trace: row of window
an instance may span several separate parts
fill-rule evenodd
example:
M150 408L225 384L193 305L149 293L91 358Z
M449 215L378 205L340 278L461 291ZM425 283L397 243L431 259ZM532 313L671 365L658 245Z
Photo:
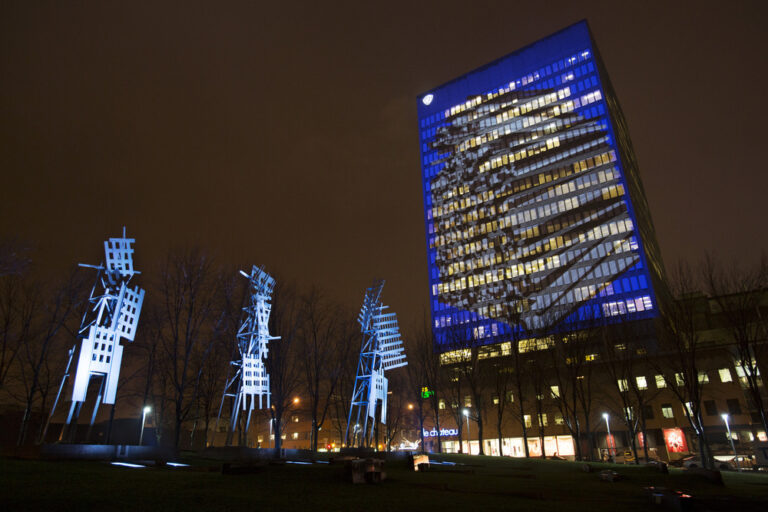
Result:
M570 164L542 172L536 175L523 177L511 183L500 191L487 190L470 195L471 189L466 183L446 190L444 200L454 197L460 198L449 203L444 203L427 210L428 219L438 218L443 215L447 215L464 208L473 208L481 220L486 215L495 216L496 210L486 211L482 204L496 199L515 195L514 202L519 200L518 194L530 189L577 174L583 175L604 165L608 165L616 161L616 155L614 151L610 150L574 162ZM576 185L573 189L564 190L551 187L530 195L522 205L540 202L571 192L618 179L618 171L614 168L601 170L596 176L597 180L590 178L588 182L583 178L577 178L571 181ZM500 207L500 212L504 213L510 209L510 199L504 202ZM539 217L548 216L541 206L537 211ZM470 219L466 217L462 217L465 223L469 220L477 220L477 217ZM551 215L559 212L550 210ZM496 208L492 204L490 208Z
M594 71L594 65L590 60L591 55L590 50L586 49L571 56L544 66L517 79L513 79L507 84L502 85L491 91L485 93L485 99L482 94L447 109L422 121L422 128L448 117L454 116L479 105L484 101L489 101L539 80L550 75L564 71L568 68L573 68L572 74L581 75ZM584 62L583 66L573 67L577 62ZM563 76L568 76L561 73L557 80L562 81Z
M702 402L705 415L710 416L718 416L722 412L726 412L732 416L737 416L742 414L740 401L735 398L730 399L726 399L726 410L719 410L715 400L705 400ZM668 403L662 403L660 407L662 413L662 417L666 419L674 419L675 417L673 405ZM645 419L650 420L655 419L654 406L648 405L643 409ZM542 413L539 417L538 426L546 427L548 423L548 418L546 413ZM635 412L632 406L625 408L624 413L630 420L635 419ZM471 396L465 396L463 407L468 408L472 408L472 401ZM526 428L531 428L532 424L531 415L525 415L524 418ZM555 414L555 425L563 425L563 419L561 414ZM440 399L438 403L439 409L446 409L447 405L445 399ZM497 406L500 400L497 395L492 395L492 403ZM507 401L514 402L514 397L510 391L507 395ZM453 409L458 409L458 404L454 401L451 405ZM691 412L691 405L689 402L685 407ZM684 417L687 411L683 410L680 414Z
M722 368L717 370L720 382L725 383L733 382L733 377L730 368ZM634 378L638 390L644 390L648 389L648 379L644 376L638 376ZM664 376L658 374L654 376L655 387L659 389L667 388L668 384ZM707 384L711 382L708 371L698 371L698 380L700 384ZM618 379L617 384L620 391L629 391L629 383L627 379ZM685 377L683 373L675 373L675 385L680 386L685 385ZM746 379L746 373L742 365L736 365L735 370L739 379ZM616 350L625 350L626 346L622 344L616 346Z

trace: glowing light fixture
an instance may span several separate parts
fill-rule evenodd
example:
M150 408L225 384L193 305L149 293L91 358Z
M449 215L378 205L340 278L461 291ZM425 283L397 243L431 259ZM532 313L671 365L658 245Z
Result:
M143 436L145 425L146 416L151 412L151 406L145 406L143 409L143 413L142 417L140 435L139 442L139 446L141 446L143 442Z
M734 456L734 462L737 466L738 471L741 472L741 466L738 459L729 424L729 414L724 412L721 416L726 426L728 436L732 449Z
M432 94L426 94L422 99L422 103L426 106L430 105L432 102L434 98L434 95Z
M119 462L115 461L110 463L112 465L125 467L134 468L144 468L147 467L139 464L136 464L124 462Z

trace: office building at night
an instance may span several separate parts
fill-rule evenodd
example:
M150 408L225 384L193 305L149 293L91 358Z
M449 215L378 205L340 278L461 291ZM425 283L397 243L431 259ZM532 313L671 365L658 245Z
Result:
M432 320L440 352L455 349L451 333L461 330L463 346L499 346L501 355L512 337L531 341L552 329L577 329L591 321L649 320L658 316L664 270L626 123L587 23L583 21L420 95L418 106ZM514 334L510 325L519 325Z

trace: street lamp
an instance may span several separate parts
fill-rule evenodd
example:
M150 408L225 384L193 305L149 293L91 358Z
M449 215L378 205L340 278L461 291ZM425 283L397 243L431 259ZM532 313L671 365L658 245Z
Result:
M610 458L611 462L615 462L612 447L613 443L612 438L610 431L609 421L609 417L608 413L603 413L603 417L606 423L607 431L607 435L606 442L607 440L608 451Z
M734 461L736 464L738 471L741 472L741 466L738 460L731 432L729 424L729 414L724 412L721 416L725 423L729 440L731 445L734 456Z
M143 409L143 413L141 425L139 444L139 446L141 446L143 441L143 436L145 424L146 417L149 412L151 412L151 406L145 406Z
M468 454L472 455L471 454L470 435L469 414L469 410L465 407L462 412L466 419L467 425L467 434Z

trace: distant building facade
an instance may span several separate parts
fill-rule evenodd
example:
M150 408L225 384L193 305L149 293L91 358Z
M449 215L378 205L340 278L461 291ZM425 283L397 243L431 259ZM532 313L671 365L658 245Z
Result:
M515 324L515 339L530 338L560 324L574 328L596 319L648 320L658 316L663 267L626 123L586 22L582 21L421 95L418 107L432 319L440 352L457 348L451 333L460 330L463 345L508 344Z

